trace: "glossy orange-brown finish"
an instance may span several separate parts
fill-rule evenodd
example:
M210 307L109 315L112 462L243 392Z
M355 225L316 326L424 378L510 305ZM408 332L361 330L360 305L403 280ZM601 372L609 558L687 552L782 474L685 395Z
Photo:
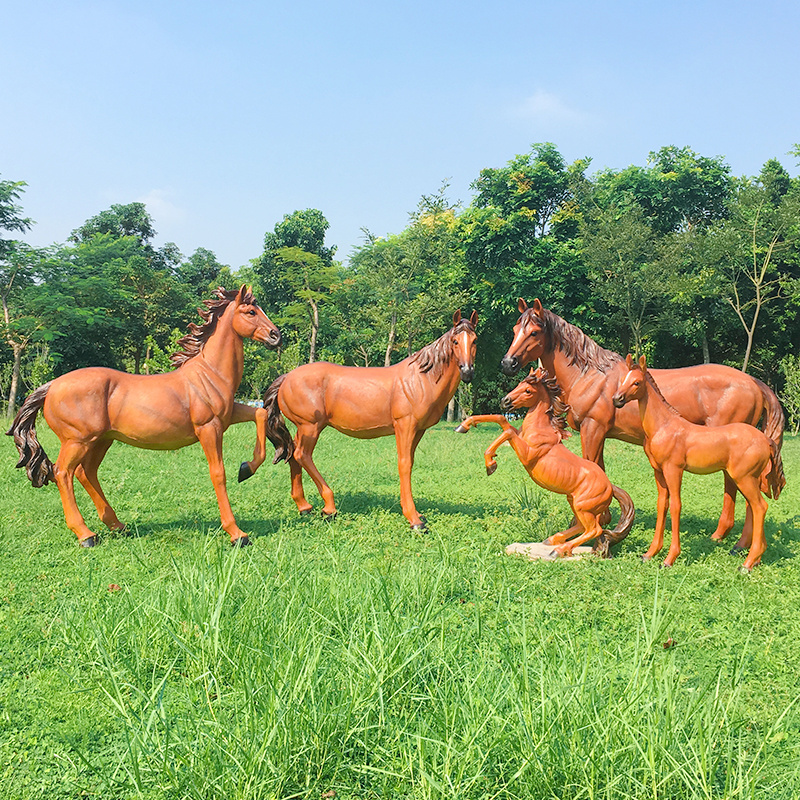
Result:
M222 455L222 435L231 424L253 420L261 430L265 425L265 412L233 401L243 372L243 338L250 338L275 348L280 342L280 333L243 285L239 291L217 290L215 300L206 301L205 326L191 326L192 333L180 341L189 348L173 359L181 365L171 372L155 375L137 375L100 367L81 368L57 378L37 390L26 400L10 429L21 455L19 466L25 466L35 487L55 480L61 496L66 522L82 544L93 544L96 540L77 507L73 485L75 475L91 498L103 523L112 530L124 528L104 494L97 478L97 469L114 440L154 450L174 450L199 441L207 458L224 528L233 542L247 543L247 536L237 525L228 499ZM53 466L36 439L34 425L38 409L61 442L59 456ZM255 457L262 457L257 446Z
M368 439L394 434L396 441L402 512L412 527L422 529L426 524L416 509L412 494L411 475L416 449L426 429L438 422L461 381L470 382L474 374L477 313L463 319L459 310L453 315L453 328L431 344L395 365L375 368L341 366L325 362L303 365L278 378L265 396L268 425L267 435L277 448L276 461L285 458L290 465L292 497L301 513L307 513L312 509L303 492L302 471L306 471L314 482L324 502L323 515L331 518L336 512L334 494L313 462L312 455L320 434L328 425L352 437ZM297 431L292 443L283 420L284 415L296 425Z
M645 438L644 449L654 470L658 491L657 519L654 538L643 558L650 559L662 549L667 507L671 515L672 535L669 551L663 564L670 567L680 553L681 484L684 471L701 474L723 471L741 492L747 501L752 520L749 540L740 541L739 546L750 551L741 569L749 571L758 564L766 548L764 525L767 504L762 495L777 498L785 482L777 446L760 431L749 424L734 423L713 427L694 424L685 419L665 399L652 373L648 369L643 355L636 364L629 353L625 364L627 372L613 398L614 407L621 408L632 400L638 401L633 406L639 413Z
M499 446L508 442L532 479L540 486L555 493L566 495L577 521L572 527L548 538L544 543L556 545L555 550L561 556L570 556L575 547L596 539L595 550L608 556L610 546L622 540L630 532L634 517L634 507L629 495L618 487L612 485L605 473L597 464L577 455L561 443L568 434L563 419L567 409L562 403L558 383L541 368L533 372L503 399L503 407L507 409L529 408L519 432L503 415L478 415L467 417L456 430L463 433L478 423L489 422L502 426L503 431L484 453L487 474L491 475L497 469L496 456ZM617 498L621 508L620 522L613 531L603 531L601 517L608 511L612 498Z
M511 374L538 359L551 375L558 380L570 409L568 420L571 427L580 431L583 456L604 466L603 450L606 437L643 445L645 436L637 409L633 405L616 408L611 400L628 372L624 357L601 347L578 328L542 306L537 298L530 306L521 298L517 306L521 315L515 326L512 343L500 365L504 373ZM774 392L762 382L736 369L718 364L704 364L676 369L656 369L651 372L667 401L691 422L707 426L717 426L739 421L756 427L761 422L764 432L776 445L780 452L785 421L782 408ZM734 525L736 485L726 476L723 508L713 539L722 540ZM749 539L751 522L748 514L740 543Z

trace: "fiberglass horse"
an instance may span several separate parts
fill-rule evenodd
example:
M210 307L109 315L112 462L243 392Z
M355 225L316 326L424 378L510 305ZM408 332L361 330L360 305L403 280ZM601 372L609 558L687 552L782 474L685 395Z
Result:
M643 445L644 434L640 417L634 406L616 408L611 400L628 372L623 356L601 347L578 328L542 306L538 298L530 306L521 298L517 306L521 315L514 328L513 341L501 363L502 371L509 376L537 359L558 380L570 409L567 419L572 428L580 431L583 456L604 466L603 455L604 439L608 437ZM736 369L718 364L705 364L676 369L659 369L651 371L667 401L691 422L711 427L736 422L757 426L763 417L763 431L776 445L779 460L784 424L784 414L777 397L764 383ZM726 474L723 510L712 539L720 542L733 528L736 491L735 483ZM749 540L752 523L749 513L738 546ZM779 462L779 481L785 486L782 467Z
M303 365L276 379L265 394L264 407L268 413L266 434L276 449L274 463L286 459L290 465L291 495L302 515L313 510L303 491L302 470L306 471L314 482L324 502L323 516L330 519L336 514L334 494L313 462L312 455L320 433L328 426L354 438L369 439L395 434L397 448L402 512L413 529L426 529L426 521L419 515L412 496L411 473L416 449L426 429L437 423L461 381L470 382L474 375L477 313L473 311L470 319L462 319L460 310L453 315L453 328L432 343L397 364L387 367L355 367L319 362ZM252 475L261 462L255 460L242 464L239 479L244 480ZM297 431L293 442L284 420L284 415L296 425Z
M672 539L663 566L671 566L680 553L681 484L684 471L701 474L723 471L745 497L752 514L751 540L739 543L736 549L750 549L741 570L749 572L759 563L766 548L764 522L767 505L761 494L777 499L785 482L776 443L755 428L745 423L734 423L713 427L697 425L686 420L665 399L647 367L645 357L641 356L637 366L629 353L626 362L627 373L613 398L614 407L621 408L632 400L636 400L645 436L644 449L654 469L658 492L657 518L654 539L642 559L649 560L662 549L667 507L671 515Z
M237 525L228 499L222 453L222 435L229 425L252 420L263 435L266 413L233 401L243 372L243 338L251 338L271 348L279 346L282 335L257 304L251 292L243 285L238 292L217 288L214 299L204 301L205 309L199 309L204 325L190 324L190 332L179 341L182 351L173 355L174 371L156 375L130 374L99 366L74 370L38 388L25 401L9 430L21 455L17 467L25 467L34 488L55 481L59 490L67 524L84 547L94 546L98 539L86 524L76 504L73 479L76 475L91 498L103 523L111 530L124 529L98 482L97 470L114 440L153 450L174 450L199 441L206 455L219 506L222 526L235 546L249 544L248 537ZM49 460L36 436L35 421L39 410L62 444L55 465ZM253 457L264 459L262 435Z
M594 551L606 557L610 556L610 546L622 540L630 532L635 514L633 502L627 493L611 483L603 470L595 463L578 456L563 445L562 440L570 435L566 428L565 415L568 409L562 398L557 381L540 368L528 376L501 401L503 410L529 408L519 432L503 415L479 415L467 417L455 430L465 434L472 426L486 422L499 424L504 430L484 453L487 475L493 474L497 466L495 458L498 448L507 441L531 477L539 486L559 494L565 494L577 520L577 524L546 539L544 544L555 544L555 554L569 557L575 547L595 539ZM603 531L600 517L608 511L612 498L619 502L621 513L617 527L612 531ZM515 545L513 552L520 552L520 545Z

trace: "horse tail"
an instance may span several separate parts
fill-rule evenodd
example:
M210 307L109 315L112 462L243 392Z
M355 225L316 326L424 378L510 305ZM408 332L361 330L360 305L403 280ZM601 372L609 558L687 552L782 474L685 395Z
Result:
M35 423L38 412L43 406L51 384L48 382L37 389L25 400L6 435L13 436L15 444L20 454L20 458L15 467L20 468L25 467L28 476L34 488L39 488L54 480L53 464L46 454L37 437L35 429Z
M614 530L603 532L594 547L594 552L605 558L611 558L610 548L621 541L630 533L635 517L635 507L629 494L619 487L612 484L612 491L614 497L620 505L620 518Z
M762 491L769 497L773 499L778 499L786 483L781 454L778 446L771 438L769 441L771 451L771 455L769 469L766 475L766 483L768 490L762 485Z
M293 440L286 424L278 403L278 396L279 390L288 373L278 377L270 386L264 396L264 407L268 414L266 429L266 435L275 448L276 452L273 460L273 464L277 463L282 460L288 461L293 456L294 446Z
M774 392L764 383L756 378L753 378L762 396L764 408L763 415L763 424L762 429L765 435L773 442L777 445L778 451L781 449L785 424L785 416L780 401Z

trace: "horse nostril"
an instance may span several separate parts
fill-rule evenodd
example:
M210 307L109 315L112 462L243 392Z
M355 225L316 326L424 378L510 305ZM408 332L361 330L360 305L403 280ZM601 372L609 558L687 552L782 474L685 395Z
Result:
M519 361L517 357L511 356L513 357L506 356L501 361L501 371L507 375L513 375L519 370Z

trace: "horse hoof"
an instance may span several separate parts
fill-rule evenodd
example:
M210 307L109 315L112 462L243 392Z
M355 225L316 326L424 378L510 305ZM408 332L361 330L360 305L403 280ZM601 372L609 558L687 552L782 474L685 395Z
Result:
M739 555L745 552L746 552L747 548L741 547L737 545L732 548L729 552L730 555L735 555L733 556Z
M299 511L300 516L308 516L312 513L313 509L312 508L308 508Z
M466 433L470 430L462 425L458 425L454 430L454 432L459 433Z
M83 539L79 541L79 545L84 548L89 548L97 546L97 537L93 535Z
M252 545L248 535L244 535L230 542L233 548L241 548Z
M741 574L748 575L752 574L752 568L741 565L738 570Z
M238 482L240 483L251 477L254 474L248 462L242 462L239 469L238 476Z
M489 465L486 468L487 475L490 476L496 471L497 467L497 463L496 462Z
M411 525L411 530L415 532L423 533L427 533L429 529L425 522Z
M322 514L322 518L324 522L332 522L337 516L337 512L335 511L331 513L327 513L323 511Z
M674 565L671 563L669 563L665 561L660 566L661 569L668 569L672 567Z

